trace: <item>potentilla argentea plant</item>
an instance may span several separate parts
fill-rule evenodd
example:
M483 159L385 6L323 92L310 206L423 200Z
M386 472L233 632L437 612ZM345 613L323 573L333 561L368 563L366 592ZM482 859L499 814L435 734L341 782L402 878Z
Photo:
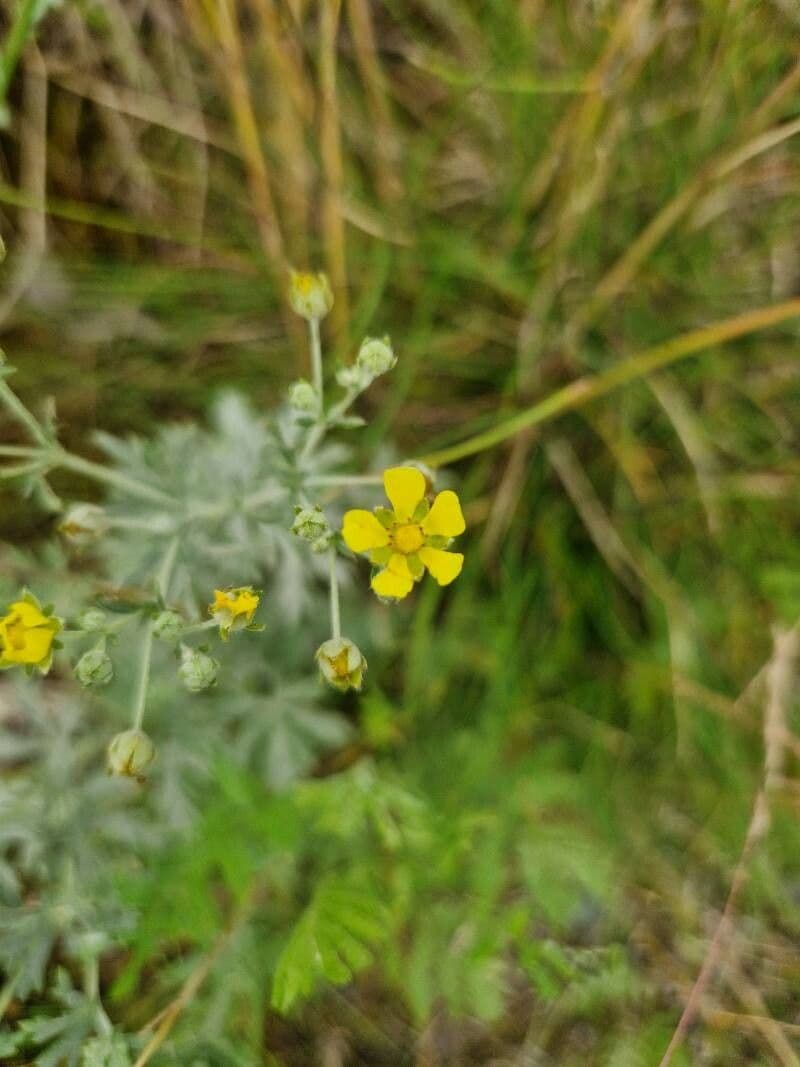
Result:
M275 599L275 618L298 622L321 580L328 584L330 633L313 655L322 681L341 691L362 689L368 660L342 626L339 589L343 556L365 555L372 565L371 590L388 605L407 597L426 572L441 585L452 583L462 570L463 556L450 545L466 528L458 497L451 489L433 494L432 472L417 464L392 465L380 475L352 472L351 448L332 438L332 432L364 425L349 409L375 379L391 371L398 360L388 337L364 339L352 363L335 370L336 397L326 395L321 326L334 301L326 275L292 271L288 296L292 309L309 324L310 375L291 384L285 401L266 419L258 419L236 399L223 400L217 411L217 435L213 437L192 426L168 427L155 442L123 441L100 434L97 439L109 462L92 462L60 446L53 417L39 418L24 406L6 381L14 369L0 362L0 402L31 438L29 445L0 445L0 454L8 463L1 474L60 514L59 533L77 552L97 551L115 587L67 620L30 590L21 589L0 618L0 668L47 674L55 656L68 657L79 685L99 691L112 682L120 657L135 657L129 728L109 739L108 772L143 782L154 764L157 749L145 730L154 647L167 646L188 700L215 686L225 666L228 642L252 641L254 656L268 657L275 633L262 640L265 599ZM63 468L102 482L109 489L106 504L60 501L47 480L50 471ZM390 506L347 509L339 531L324 508L382 484ZM259 586L265 573L271 582L266 595Z

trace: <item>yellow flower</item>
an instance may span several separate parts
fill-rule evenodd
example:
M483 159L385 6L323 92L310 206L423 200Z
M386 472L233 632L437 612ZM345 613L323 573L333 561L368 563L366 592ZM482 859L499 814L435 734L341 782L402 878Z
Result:
M380 597L399 600L405 597L427 570L441 586L450 584L461 572L464 556L460 553L445 551L452 538L464 532L465 523L457 495L449 489L438 493L431 506L425 499L426 483L422 472L413 467L397 467L384 471L384 487L393 509L379 508L372 512L359 509L348 511L344 517L342 533L345 542L352 551L367 554L372 562L381 568L372 578L371 587Z
M260 597L250 586L222 590L214 589L214 601L209 607L209 612L219 626L221 636L224 641L228 639L230 632L249 626L259 605Z
M296 313L307 320L320 320L328 314L333 304L333 295L327 275L321 272L317 273L290 271L289 301L292 308Z
M0 619L0 670L19 665L45 673L50 669L55 636L63 627L62 621L56 617L43 612L39 603L31 593L23 593L21 599L11 604L5 616Z

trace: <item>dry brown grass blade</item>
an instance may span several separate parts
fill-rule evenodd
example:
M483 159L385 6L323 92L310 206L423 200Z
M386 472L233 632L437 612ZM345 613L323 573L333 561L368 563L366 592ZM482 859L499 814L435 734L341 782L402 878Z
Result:
M298 48L283 26L275 0L250 0L261 27L260 39L270 82L273 117L269 132L269 141L280 164L282 179L276 190L282 207L281 216L285 221L286 240L292 263L304 268L308 265L309 198L313 179L312 168L305 142L305 134L313 114L313 100Z
M337 55L337 42L340 19L341 0L321 0L319 8L319 77L320 99L319 142L323 177L321 220L326 263L336 297L331 316L337 343L344 343L349 316L347 284L346 245L344 222L340 208L343 186L343 170L339 110L336 81Z
M224 58L224 73L226 78L230 106L246 170L254 215L263 248L271 268L277 277L283 278L288 268L282 235L271 190L269 171L261 144L257 122L252 104L244 55L233 0L215 0L214 12L206 5L212 15Z
M708 189L748 161L800 132L800 120L791 121L764 132L756 133L759 126L770 119L788 91L800 77L794 68L781 85L769 95L741 126L737 144L727 146L704 165L657 213L598 282L591 296L570 324L570 344L574 347L589 324L627 288L647 258Z
M357 63L366 94L368 108L373 128L374 160L379 195L387 206L393 205L402 195L403 191L397 168L398 147L397 138L393 127L390 102L386 90L385 78L381 69L370 7L366 0L347 0L347 11Z

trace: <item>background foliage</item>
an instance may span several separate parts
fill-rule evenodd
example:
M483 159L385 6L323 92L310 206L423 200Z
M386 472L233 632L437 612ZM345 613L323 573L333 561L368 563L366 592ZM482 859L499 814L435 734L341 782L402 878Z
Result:
M125 1067L173 1012L175 1023L153 1064L658 1064L708 952L736 872L746 872L718 960L676 1064L798 1063L796 690L779 682L792 672L800 597L797 318L649 377L455 466L470 529L465 572L446 594L430 584L390 613L354 584L344 590L351 635L371 661L367 691L333 706L309 672L323 592L307 569L258 544L268 595L265 637L232 645L227 677L213 694L190 700L169 680L157 683L150 712L160 768L144 794L105 779L101 750L123 716L124 664L112 689L88 701L63 671L37 687L2 680L0 955L6 1062ZM257 413L272 407L305 365L301 334L283 309L285 265L325 265L338 292L327 343L345 360L364 333L391 333L401 362L360 404L369 426L347 439L370 465L389 434L407 457L463 439L575 378L705 324L798 294L798 14L789 0L629 0L619 3L240 0L114 0L35 4L5 5L4 72L9 118L0 142L0 231L6 243L0 323L20 394L36 409L54 395L64 440L94 456L100 429L123 465L139 453L128 434L147 437L150 462L179 480L196 454L209 485L242 462L242 401L218 398L233 387ZM67 611L136 568L132 542L72 557L55 545L48 504L2 488L2 587L9 598L25 582ZM770 822L740 859L764 773L764 709L772 707ZM82 478L57 474L54 488L67 500L97 494ZM198 557L193 578L204 588L216 581L214 566Z

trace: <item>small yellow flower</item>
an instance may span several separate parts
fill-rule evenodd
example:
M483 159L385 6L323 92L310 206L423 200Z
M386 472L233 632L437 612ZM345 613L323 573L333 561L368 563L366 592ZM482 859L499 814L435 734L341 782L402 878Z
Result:
M317 273L290 271L289 301L292 308L296 313L307 320L319 320L326 316L333 306L333 295L327 275L321 272Z
M23 666L31 669L35 668L44 674L50 669L55 636L63 627L62 620L42 611L40 604L31 593L23 593L22 597L10 605L5 616L0 619L0 669L7 669L13 666Z
M250 586L222 590L214 589L214 601L209 607L209 612L219 626L221 636L224 641L228 639L230 632L249 626L259 605L260 597Z
M348 511L344 517L342 533L345 542L352 551L367 554L372 562L381 568L372 578L371 586L379 597L399 600L405 597L427 570L440 585L448 585L461 573L464 556L460 553L445 551L451 539L463 533L466 527L457 494L450 490L439 492L430 506L425 498L426 481L421 471L413 467L397 467L384 471L384 487L393 509L379 508L372 512L359 509Z

